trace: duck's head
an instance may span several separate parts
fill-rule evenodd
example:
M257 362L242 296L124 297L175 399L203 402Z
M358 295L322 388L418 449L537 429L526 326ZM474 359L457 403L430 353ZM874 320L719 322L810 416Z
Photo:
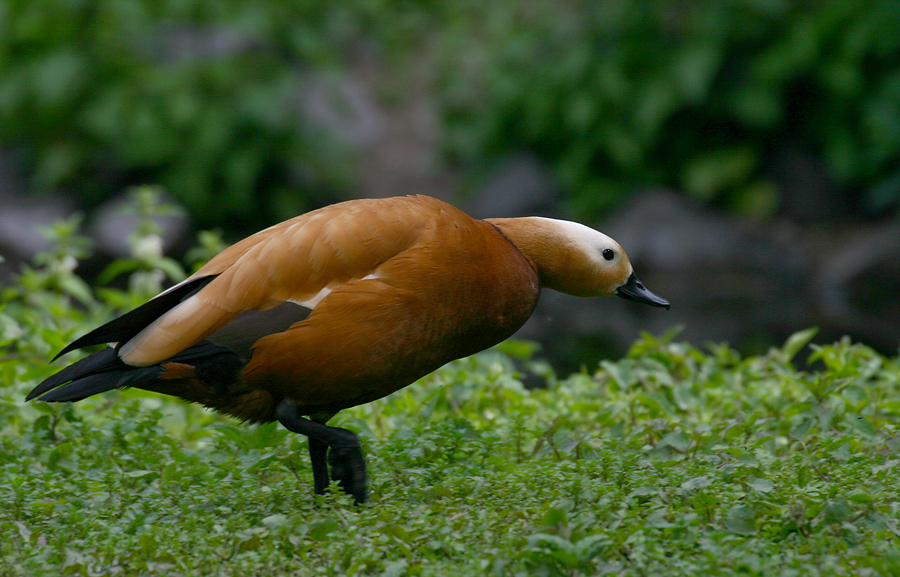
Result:
M617 242L605 234L575 222L538 217L489 219L525 256L537 270L542 286L577 296L616 296L653 306L669 308L671 303L647 289L637 277L625 252Z

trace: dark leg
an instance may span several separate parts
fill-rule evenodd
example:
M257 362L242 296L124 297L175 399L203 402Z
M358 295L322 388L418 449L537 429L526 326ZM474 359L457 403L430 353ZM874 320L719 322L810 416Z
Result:
M329 479L325 459L327 451L328 455L327 462L332 466L331 477L338 482L342 490L352 496L356 503L366 502L366 483L365 464L358 438L354 433L345 429L330 426L304 418L300 414L296 405L283 399L276 408L276 417L281 424L291 431L306 435L309 439L309 447L314 477L314 488L316 493L323 494L329 483Z
M314 478L314 490L316 494L324 494L330 483L326 460L328 445L321 441L312 437L308 437L309 449Z

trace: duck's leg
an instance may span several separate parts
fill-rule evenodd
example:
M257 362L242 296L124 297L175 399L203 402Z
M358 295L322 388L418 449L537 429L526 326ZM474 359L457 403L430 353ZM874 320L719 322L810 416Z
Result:
M314 490L316 494L324 494L330 483L330 479L327 467L327 455L328 445L318 439L310 436L308 439L310 455L314 479Z
M290 431L306 435L309 439L309 448L314 478L314 489L317 494L323 494L330 483L330 478L336 480L343 491L351 495L357 504L367 501L365 463L357 435L350 431L305 418L300 413L297 406L290 401L281 400L276 409L276 419ZM329 463L331 467L331 477L328 473Z

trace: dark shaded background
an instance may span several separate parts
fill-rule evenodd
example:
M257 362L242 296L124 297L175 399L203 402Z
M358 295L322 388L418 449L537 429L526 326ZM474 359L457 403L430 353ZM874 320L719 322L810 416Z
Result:
M351 198L425 193L451 201L478 216L542 215L575 219L597 227L623 243L645 284L674 303L670 312L600 299L584 300L549 293L520 336L537 339L563 370L623 351L642 328L656 333L681 324L683 337L698 343L723 340L750 352L778 343L795 330L819 325L821 342L849 334L893 355L900 340L900 31L900 6L896 1L832 0L793 2L772 0L443 2L143 1L0 0L0 246L5 276L45 245L37 227L80 209L100 261L122 254L132 221L115 210L132 186L159 185L186 213L167 220L167 250L177 256L193 243L192 229L220 227L229 241L325 203ZM82 270L89 278L101 265L89 261Z

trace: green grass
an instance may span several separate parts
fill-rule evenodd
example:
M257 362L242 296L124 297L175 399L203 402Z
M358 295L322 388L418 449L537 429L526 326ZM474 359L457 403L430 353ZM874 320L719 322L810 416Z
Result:
M130 290L91 289L73 270L87 252L73 219L52 228L54 245L0 294L0 577L55 575L412 575L530 575L719 576L900 575L900 369L898 361L848 341L806 348L815 331L803 331L764 355L745 358L722 344L699 348L646 334L623 359L603 362L596 372L550 380L548 388L527 390L517 379L512 355L528 358L531 346L517 342L456 362L384 400L341 413L333 422L359 432L368 458L371 503L356 508L341 492L314 497L305 438L273 425L246 427L176 400L134 391L108 393L74 404L23 403L24 395L55 369L46 362L71 339L154 294L165 276L180 276L179 266L158 254L140 254L109 269L130 275ZM206 237L197 258L215 252L217 240Z
M93 575L354 575L900 575L900 532L898 528L898 443L900 371L896 362L849 341L813 349L814 370L798 370L792 358L813 334L806 331L767 355L743 358L723 345L703 350L646 335L623 360L603 363L598 373L573 375L544 389L526 390L516 379L509 356L495 350L458 361L386 400L342 413L335 422L360 432L369 463L371 504L355 508L343 494L314 497L305 439L275 426L244 427L180 402L131 392L109 394L72 405L23 404L22 395L50 368L12 358L0 364L6 387L1 401L0 480L2 575L88 574Z

